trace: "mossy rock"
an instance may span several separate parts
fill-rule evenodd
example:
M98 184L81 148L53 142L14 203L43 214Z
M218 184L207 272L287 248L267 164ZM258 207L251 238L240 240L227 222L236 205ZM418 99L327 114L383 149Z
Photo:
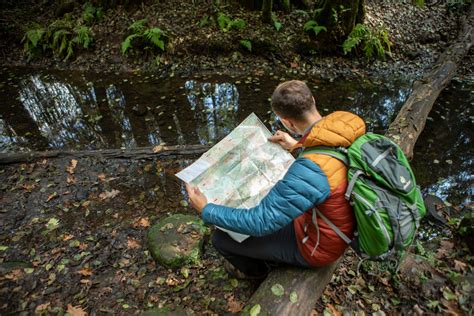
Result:
M140 316L184 316L188 315L183 308L182 308L178 306L171 306L173 307L167 306L165 306L161 308L156 308L150 309L140 314Z
M199 217L191 215L175 214L161 220L149 229L147 238L148 248L154 259L160 264L170 268L178 268L188 264L198 264L200 261L204 236L209 234L209 230Z

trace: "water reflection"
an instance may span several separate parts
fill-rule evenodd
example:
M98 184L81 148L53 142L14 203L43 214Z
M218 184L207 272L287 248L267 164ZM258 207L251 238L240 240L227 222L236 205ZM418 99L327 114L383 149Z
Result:
M227 83L219 83L213 84L208 82L200 83L194 80L188 80L185 84L187 99L194 114L194 118L199 122L196 132L201 144L214 143L229 133L236 125L236 114L239 108L239 95L237 87L233 84Z

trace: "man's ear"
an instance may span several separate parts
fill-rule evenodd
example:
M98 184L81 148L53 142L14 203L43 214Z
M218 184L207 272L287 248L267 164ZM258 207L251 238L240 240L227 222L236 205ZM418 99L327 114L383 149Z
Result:
M280 119L283 124L289 131L293 133L297 133L297 131L293 121L291 119L281 118Z

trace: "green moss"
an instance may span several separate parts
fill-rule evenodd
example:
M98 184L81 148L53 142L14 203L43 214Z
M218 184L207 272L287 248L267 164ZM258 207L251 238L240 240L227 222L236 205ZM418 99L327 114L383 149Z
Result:
M158 263L170 268L178 268L184 265L191 264L199 264L202 250L203 241L203 237L209 233L209 229L207 228L199 217L191 215L175 214L160 221L149 229L148 236L148 247L152 256Z

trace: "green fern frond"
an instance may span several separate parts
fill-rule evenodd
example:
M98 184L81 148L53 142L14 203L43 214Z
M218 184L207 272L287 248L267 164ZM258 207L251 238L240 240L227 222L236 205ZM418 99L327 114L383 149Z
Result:
M60 47L62 46L62 42L65 40L67 40L67 36L71 33L70 32L64 29L58 29L60 30L56 30L53 34L53 40L52 45L51 45L53 50L61 50ZM59 43L61 43L61 45L58 46Z
M235 29L241 30L245 28L246 24L244 20L239 18L232 21L228 24L228 30Z
M148 21L149 20L145 18L145 19L138 20L133 23L129 26L128 30L135 34L142 33L145 29L145 27Z
M164 43L165 42L161 39L164 37L164 33L161 29L157 28L152 28L145 31L144 34L147 40L155 46L160 48L163 52L165 50Z
M231 21L231 20L228 16L223 13L219 12L218 15L217 21L220 29L223 31L226 31L228 28L228 26Z
M316 26L318 26L318 23L316 21L312 20L311 20L307 22L306 22L304 26L304 31L308 31L312 29Z
M242 40L240 41L240 45L241 45L245 48L250 52L252 51L252 42L249 40Z
M32 29L26 32L22 40L24 43L25 41L25 45L27 45L31 44L32 47L35 48L37 47L42 38L45 33L45 30L42 28L35 28L37 29Z
M82 46L82 47L87 49L92 41L92 34L90 28L86 26L80 26L75 29L75 31L76 35L74 39L76 43Z
M73 41L69 41L68 47L67 50L67 54L65 60L67 60L71 57L73 56L74 52L74 43Z
M130 35L122 42L121 47L122 54L128 53L127 52L132 46L132 40L136 38L141 37L141 35L139 34L134 34Z

